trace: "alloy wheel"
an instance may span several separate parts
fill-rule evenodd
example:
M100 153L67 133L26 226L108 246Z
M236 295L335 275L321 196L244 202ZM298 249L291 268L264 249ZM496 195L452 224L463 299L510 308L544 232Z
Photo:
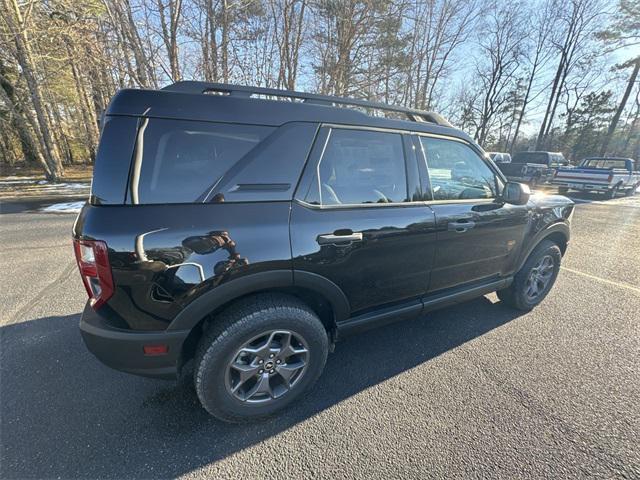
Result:
M544 293L549 285L554 273L555 261L551 255L545 255L534 265L530 272L525 285L525 295L528 301L533 302Z
M309 350L306 342L302 336L292 331L286 330L272 330L260 334L251 339L238 349L227 366L225 381L227 392L240 401L248 403L264 403L273 401L283 396L295 386L303 377L307 369L309 357Z

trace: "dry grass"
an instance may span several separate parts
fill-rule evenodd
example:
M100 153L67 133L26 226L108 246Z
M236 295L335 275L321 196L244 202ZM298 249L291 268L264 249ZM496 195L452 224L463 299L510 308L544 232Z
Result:
M0 200L8 200L37 197L88 197L92 175L92 166L73 165L65 168L65 175L58 184L47 182L41 170L16 167L9 173L6 168L1 169L4 174L0 176Z
M62 181L66 182L70 181L77 182L90 182L92 177L93 169L93 165L73 165L65 167L65 173ZM7 177L33 177L39 180L44 180L45 177L41 169L22 167L9 167L4 164L0 170L0 182Z

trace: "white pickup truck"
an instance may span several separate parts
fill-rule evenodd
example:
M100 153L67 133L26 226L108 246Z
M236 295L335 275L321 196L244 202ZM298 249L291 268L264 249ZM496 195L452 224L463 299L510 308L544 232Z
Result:
M640 163L630 158L593 157L584 159L577 168L559 168L556 172L551 184L557 185L561 194L573 190L603 192L610 198L614 198L618 193L623 192L627 195L633 195L640 184Z

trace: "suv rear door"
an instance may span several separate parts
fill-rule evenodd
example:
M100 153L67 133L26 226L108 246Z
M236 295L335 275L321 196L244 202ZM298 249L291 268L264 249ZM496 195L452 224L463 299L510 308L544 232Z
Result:
M529 216L526 206L516 206L496 201L497 193L502 187L502 182L494 171L472 147L462 140L451 138L420 135L415 137L416 145L421 160L420 167L428 172L424 177L428 180L423 189L433 191L433 201L429 204L435 213L437 229L437 251L431 277L430 292L508 275L513 271L522 243Z
M326 126L320 129L292 206L290 227L294 271L303 271L315 273L332 281L344 292L349 301L352 314L403 300L421 306L419 299L427 290L435 251L434 213L425 203L419 178L414 146L410 136L397 131L336 126Z

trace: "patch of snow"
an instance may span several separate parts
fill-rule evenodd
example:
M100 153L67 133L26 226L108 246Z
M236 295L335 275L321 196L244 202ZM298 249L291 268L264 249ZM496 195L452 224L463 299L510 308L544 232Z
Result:
M86 189L90 188L90 184L88 183L72 183L68 184L60 184L61 187L73 189Z
M45 212L62 213L79 213L86 201L79 201L77 202L71 202L59 203L48 206L41 209L41 211Z
M35 180L36 178L37 177L19 176L6 176L8 177L4 177L3 181L6 180Z
M46 180L41 180L37 182L38 185L42 185L50 183Z
M29 184L33 184L34 180L24 179L19 179L21 180L15 179L6 179L4 180L0 180L0 185L14 185Z

